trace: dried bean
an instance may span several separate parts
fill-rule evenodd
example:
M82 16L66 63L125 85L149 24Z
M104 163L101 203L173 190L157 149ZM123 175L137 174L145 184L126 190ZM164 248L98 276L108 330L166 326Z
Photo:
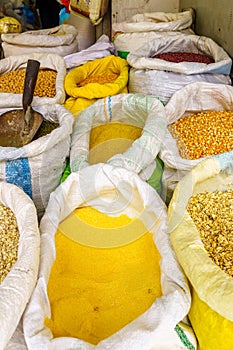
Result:
M151 57L153 58L157 58L162 59L167 61L176 63L183 62L195 62L209 64L214 62L214 59L211 57L207 55L198 53L186 52L164 52L166 53L157 54Z

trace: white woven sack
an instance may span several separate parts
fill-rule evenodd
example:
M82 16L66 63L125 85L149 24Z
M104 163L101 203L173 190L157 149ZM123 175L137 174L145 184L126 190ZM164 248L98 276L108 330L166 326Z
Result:
M116 51L113 43L111 43L107 35L103 34L96 42L96 43L85 49L79 52L68 55L64 57L67 69L71 69L72 68L77 67L86 63L93 60L116 54Z
M0 75L19 69L26 69L28 59L36 60L40 62L40 69L51 69L57 71L56 84L56 95L53 97L44 97L34 96L31 106L38 106L46 104L55 104L53 103L63 104L65 100L66 96L64 88L64 80L66 73L66 67L64 59L60 56L56 54L52 53L33 53L29 54L12 56L0 60ZM0 108L15 107L22 107L22 94L16 94L12 93L0 92Z
M231 85L231 79L229 75L219 74L211 74L207 73L188 75L153 69L137 69L131 67L129 71L129 78L128 89L129 93L137 93L150 95L159 97L166 104L174 93L178 90L187 85L196 82L207 82L211 83L220 84Z
M4 52L4 56L7 57L14 55L25 55L26 53L43 52L50 53L54 53L64 57L64 56L78 51L78 30L74 26L66 24L61 25L53 28L30 31L28 31L18 34L2 34L1 37L2 43L2 47Z
M185 34L194 34L193 30L191 29L186 29L179 32L180 31L168 31L164 32L160 31L137 32L133 33L121 32L117 32L113 35L112 40L117 51L119 55L119 56L124 57L121 55L125 55L125 56L129 53L135 53L144 46L146 47L148 42L150 42L156 39L158 39L162 40L164 35L176 36L180 34L180 33Z
M15 330L17 326L34 289L38 275L40 246L40 236L36 211L34 204L31 200L21 189L14 185L0 181L0 202L4 205L12 210L16 217L20 236L18 250L18 259L8 274L0 285L0 349L4 350Z
M174 330L176 326L187 314L191 301L187 282L177 262L169 241L167 226L167 215L164 203L153 189L136 175L122 168L116 168L106 164L97 164L83 169L70 175L51 195L45 214L42 219L40 227L41 235L41 262L38 281L23 319L25 339L29 350L59 350L63 349L70 350L76 349L83 350L105 350L109 349L114 350L149 350L153 348L157 350L178 350L187 349ZM91 206L105 213L112 215L117 215L122 212L132 218L139 217L154 236L155 243L162 257L160 265L161 271L162 297L158 298L146 312L116 333L95 346L76 338L68 337L53 338L50 330L44 324L45 317L50 317L51 310L47 292L47 286L51 268L55 259L55 233L60 222L64 219L76 208L83 206ZM193 341L192 332L188 332L187 338ZM195 350L196 346L191 344L190 349Z
M96 126L110 122L115 122L137 126L143 129L141 137L134 141L130 147L122 154L116 154L109 159L107 163L130 170L140 175L143 180L148 180L156 167L155 159L160 151L161 144L165 135L167 125L164 106L158 99L150 96L135 94L119 94L114 96L110 96L100 100L86 109L81 113L76 121L72 135L70 158L71 171L78 171L89 164L89 140L91 129Z
M39 219L44 212L51 192L59 185L62 174L66 164L66 159L69 154L73 120L73 115L61 105L56 104L54 105L47 105L35 108L34 109L43 115L44 119L58 123L59 127L54 130L49 134L39 138L20 148L8 147L0 147L0 180L15 184L23 189L32 199L37 209ZM1 109L0 114L6 111Z
M168 124L169 125L186 115L197 112L212 110L216 111L223 110L229 110L233 111L233 87L228 85L199 82L188 85L176 92L171 98L165 107ZM191 170L194 166L208 157L192 160L187 159L180 157L178 148L175 140L171 135L168 130L162 144L160 153L158 154L164 163L164 169L162 182L163 184L163 188L167 193L172 193L178 182L182 179L185 174Z
M118 23L114 23L112 27L113 27L113 32L135 33L138 32L163 31L161 32L168 31L178 31L190 28L193 22L193 12L191 9L186 11L176 13L156 12L137 14L133 16L128 20L124 22Z
M211 39L207 37L190 34L191 35L180 34L176 36L166 35L163 36L162 40L156 39L148 43L146 47L144 46L136 52L128 54L127 59L129 65L137 69L153 69L191 75L190 74L212 73L229 75L231 70L232 62L230 57L222 47L221 47ZM214 59L214 63L207 64L196 62L178 62L180 63L171 62L161 59L151 57L155 55L167 52L182 52L184 51L208 55Z

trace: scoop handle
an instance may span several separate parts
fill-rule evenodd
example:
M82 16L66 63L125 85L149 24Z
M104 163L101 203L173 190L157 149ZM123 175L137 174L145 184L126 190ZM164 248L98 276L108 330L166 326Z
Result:
M40 64L40 62L32 59L29 59L27 63L25 78L24 82L23 101L22 101L24 112L26 113L28 106L30 106L32 101L35 88L37 80Z

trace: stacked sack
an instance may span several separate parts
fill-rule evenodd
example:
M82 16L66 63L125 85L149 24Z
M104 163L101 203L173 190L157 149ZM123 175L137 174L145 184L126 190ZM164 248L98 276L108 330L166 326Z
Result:
M164 34L162 38L157 38L142 46L137 52L131 53L127 56L127 60L131 68L129 75L129 92L150 94L159 97L166 103L176 91L189 84L196 82L205 82L231 85L230 73L232 64L232 60L222 47L218 46L212 39L206 37L193 34L185 35L187 34L170 35Z
M230 350L233 346L232 332L233 328L232 299L233 282L232 277L232 234L233 220L232 216L233 188L233 151L214 156L199 163L180 181L175 190L168 211L170 237L177 257L190 283L192 296L191 307L189 311L189 318L198 341L200 350L211 350L215 349Z

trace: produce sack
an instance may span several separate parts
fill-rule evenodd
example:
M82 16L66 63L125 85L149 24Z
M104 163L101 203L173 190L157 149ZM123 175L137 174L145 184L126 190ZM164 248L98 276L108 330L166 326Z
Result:
M26 342L29 349L97 349L129 349L142 350L154 347L162 349L186 349L175 329L177 324L183 319L189 310L190 302L189 290L184 276L177 263L169 241L167 230L165 205L156 192L136 175L122 168L116 168L108 164L98 164L90 166L70 175L51 195L45 214L41 221L41 262L38 282L24 316L23 324ZM195 348L192 344L193 332L183 332L188 344Z
M30 53L39 52L54 53L59 55L63 57L67 55L78 51L78 30L74 26L66 24L61 25L53 28L37 30L29 31L17 34L1 34L2 46L4 53L5 58L14 55L24 55Z
M66 93L69 96L65 103L65 107L71 111L76 118L81 111L95 102L99 99L108 96L112 96L121 93L127 93L128 73L128 66L127 61L113 55L111 55L106 57L97 59L82 65L69 71L65 78L64 84Z
M181 143L177 143L176 139L169 130L169 128L174 122L183 121L185 117L193 114L210 112L229 111L233 111L233 90L232 86L220 84L214 84L201 82L190 84L177 91L171 98L165 107L166 114L168 125L168 129L160 150L159 156L164 163L164 169L162 181L163 189L166 193L163 194L163 198L167 197L168 201L171 197L173 191L177 184L187 172L188 172L196 165L205 158L210 156L205 156L204 147L209 147L216 144L215 149L216 154L222 153L221 146L218 146L222 134L226 136L226 132L232 133L232 119L229 118L229 123L227 127L222 126L224 125L220 118L216 118L216 121L212 123L216 130L203 135L203 122L206 117L204 116L197 120L199 121L193 129L195 118L183 128L192 133L185 136L187 141L186 146ZM197 152L203 151L203 154L199 153L198 158L194 159L190 159L186 157L181 157L180 152L183 149L188 151L189 147L192 151L192 147ZM230 147L231 141L231 137L228 136L226 143ZM224 112L223 114L222 121L224 121Z
M107 162L110 164L127 169L140 175L143 180L148 181L161 193L161 180L163 169L159 159L157 157L166 132L166 119L164 105L157 99L149 96L134 94L120 94L115 96L105 98L98 101L94 104L83 111L79 116L74 126L72 137L70 155L70 167L72 172L77 171L90 164L94 164L100 162ZM99 129L100 125L105 128Z
M231 70L232 60L222 47L221 47L211 39L203 36L180 34L176 36L164 35L162 40L156 39L148 43L146 47L144 46L136 52L128 54L127 59L129 65L137 69L147 69L165 71L189 75L200 74L205 73L229 75ZM187 52L195 54L201 54L209 56L215 61L209 64L196 62L179 62L179 63L167 61L159 58L153 58L154 55L163 54L169 52Z
M70 6L69 6L71 14L73 13L77 15L78 14L85 17L89 18L91 22L95 25L97 25L101 22L103 17L106 13L108 9L109 0L97 0L93 1L79 0L70 0Z
M186 33L193 34L193 30L191 28L194 18L194 14L192 9L186 11L175 13L157 12L137 14L125 22L117 23L113 23L112 27L113 29L113 34L112 39L117 50L119 57L126 58L129 53L136 52L140 47L145 45L149 42L156 38L162 39L164 34L171 35L177 35L180 33Z
M205 160L192 169L179 183L176 188L168 209L169 229L171 241L179 261L190 282L192 293L192 301L189 313L189 318L199 343L199 350L211 350L215 349L232 350L233 342L231 335L233 329L232 300L233 283L231 271L232 267L232 199L233 181L233 152L229 152ZM191 198L193 210L189 211ZM228 204L228 211L225 209Z
M38 217L41 218L47 205L50 194L58 185L66 164L66 159L69 155L71 134L72 133L73 117L70 112L66 110L63 106L57 104L53 105L46 105L33 108L38 112L42 114L44 120L58 124L58 127L46 135L39 138L20 148L10 147L0 147L0 180L17 185L25 191L33 201L37 209ZM7 111L2 109L0 114Z
M17 251L14 255L15 262L3 280L0 284L0 349L5 349L13 334L14 333L31 295L36 283L39 265L40 243L40 236L36 211L35 207L31 199L21 189L14 185L1 181L0 184L0 204L12 211L14 215L14 221L12 216L5 216L6 212L1 210L1 277L2 275L2 269L6 267L6 264L11 262L8 259L8 254L13 254L16 242L17 244ZM15 219L16 217L18 236L17 241L13 241L13 232L15 232ZM7 234L6 227L11 229ZM5 244L9 239L8 248ZM4 217L11 222L7 221L4 222ZM7 251L7 256L3 254Z
M89 61L91 61L108 56L116 54L116 51L113 43L111 43L108 36L104 34L103 34L94 44L83 50L79 52L68 55L64 57L66 64L67 71L68 70L77 67L86 63Z
M66 65L64 59L59 55L52 53L44 54L46 53L33 53L29 54L12 56L0 60L0 108L11 107L22 107L22 97L24 85L25 73L28 60L31 59L36 60L40 62L40 69L33 97L32 106L38 106L46 104L55 104L53 103L63 104L65 100L64 80L66 73Z

